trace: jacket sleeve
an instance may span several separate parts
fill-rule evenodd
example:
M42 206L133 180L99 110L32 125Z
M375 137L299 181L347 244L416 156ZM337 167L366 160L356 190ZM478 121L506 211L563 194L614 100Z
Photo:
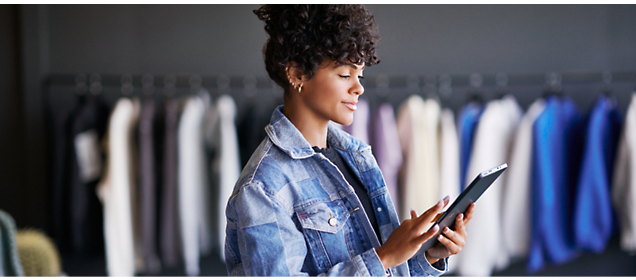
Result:
M431 265L426 258L424 252L420 250L420 251L413 256L408 262L409 266L409 272L410 276L432 276L437 277L448 271L448 258L441 259L437 262Z
M229 201L226 212L227 220L227 231L225 255L227 268L229 276L310 276L302 270L307 256L307 245L303 234L291 218L293 214L286 205L285 201L269 192L257 183L251 183L242 187ZM371 249L346 261L336 264L327 271L323 276L386 276L385 271L375 249Z

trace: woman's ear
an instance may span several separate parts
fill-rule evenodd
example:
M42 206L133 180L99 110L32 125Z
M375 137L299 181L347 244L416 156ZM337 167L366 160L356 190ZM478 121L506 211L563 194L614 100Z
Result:
M300 64L294 61L289 61L286 66L287 77L289 82L292 87L297 86L303 81L303 76L304 72L300 68Z

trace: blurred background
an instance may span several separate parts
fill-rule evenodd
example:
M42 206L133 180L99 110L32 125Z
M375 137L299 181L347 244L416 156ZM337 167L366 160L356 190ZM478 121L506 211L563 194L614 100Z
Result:
M79 95L98 94L111 108L122 94L122 75L130 75L134 95L142 96L149 83L157 93L168 84L174 85L177 96L188 95L194 87L207 89L213 98L223 93L231 95L236 103L236 119L238 124L254 104L279 102L282 90L271 84L264 67L262 48L267 39L263 25L252 12L259 5L0 5L0 208L12 216L18 228L37 228L53 236L52 184L56 175L55 124L73 108ZM366 5L374 14L382 38L378 51L381 63L365 70L365 95L372 101L389 87L390 93L385 99L396 109L411 94L426 94L437 91L441 76L451 89L443 97L444 105L457 113L476 91L484 101L495 98L497 83L503 83L524 110L542 94L547 84L557 82L583 113L590 110L600 92L610 83L620 111L624 116L636 86L636 5ZM527 273L524 260L492 273L499 276L584 276L636 275L636 257L622 251L616 235L601 254L583 253L571 262L546 268L534 274ZM107 275L105 256L101 253L80 255L62 250L62 270L69 276L90 276ZM201 256L201 275L227 275L221 258L212 254ZM183 264L162 270L159 275L185 275ZM259 117L268 121L271 111L262 109Z

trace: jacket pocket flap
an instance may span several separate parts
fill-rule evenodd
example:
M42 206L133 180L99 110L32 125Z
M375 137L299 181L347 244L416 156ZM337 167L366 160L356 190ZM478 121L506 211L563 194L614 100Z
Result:
M331 202L322 202L313 204L296 212L303 228L332 233L335 233L342 229L350 215L349 211L346 211L345 207L340 205L337 201Z

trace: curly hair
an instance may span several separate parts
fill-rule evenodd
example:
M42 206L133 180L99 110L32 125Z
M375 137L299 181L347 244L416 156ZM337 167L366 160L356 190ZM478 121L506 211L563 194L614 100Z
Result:
M380 62L376 55L376 48L380 39L379 33L372 14L363 5L305 5L264 5L253 11L259 19L265 22L265 29L269 37L263 49L266 69L271 79L283 88L287 88L289 84L285 70L286 64L290 61L298 62L300 70L310 79L326 57L341 63L352 63L359 64L363 63L367 66L371 66Z

